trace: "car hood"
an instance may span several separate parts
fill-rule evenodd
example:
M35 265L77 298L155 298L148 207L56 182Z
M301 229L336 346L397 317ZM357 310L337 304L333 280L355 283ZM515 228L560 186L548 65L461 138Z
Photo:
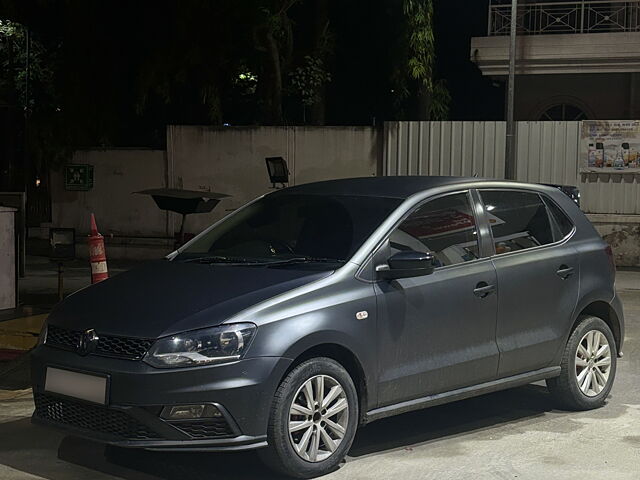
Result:
M310 271L302 266L289 266L285 268L253 266L217 265L163 261L157 261L129 271L77 292L66 299L56 307L49 317L49 324L72 330L94 329L100 334L144 338L156 338L198 328L219 325L232 316L251 306L292 289L328 276L332 271Z

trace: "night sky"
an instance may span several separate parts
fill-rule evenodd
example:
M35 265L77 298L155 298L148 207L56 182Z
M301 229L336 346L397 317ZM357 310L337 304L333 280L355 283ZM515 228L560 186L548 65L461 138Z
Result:
M490 78L482 76L480 71L470 60L470 48L471 36L487 36L487 24L488 0L436 0L436 38L438 50L438 73L447 80L452 99L451 110L451 120L504 120L505 90L503 82L498 83Z
M336 30L353 36L353 41L343 43L336 56L335 80L330 87L330 98L329 123L340 124L372 124L375 116L376 124L391 118L391 87L384 75L375 74L383 71L395 53L387 40L395 30L391 12L385 10L385 1L353 0L340 6L345 15L335 17ZM435 29L437 52L437 76L446 80L452 99L450 107L450 120L504 120L504 84L482 76L479 69L470 60L470 44L472 36L486 36L487 29L488 0L435 0ZM371 35L374 31L385 32L379 36ZM353 18L360 18L358 24L353 24ZM365 44L372 44L368 49Z

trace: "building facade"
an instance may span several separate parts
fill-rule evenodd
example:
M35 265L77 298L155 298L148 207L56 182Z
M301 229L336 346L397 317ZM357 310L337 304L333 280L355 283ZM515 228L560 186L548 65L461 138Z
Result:
M520 0L516 20L518 34L516 52L516 91L515 114L517 120L563 120L640 119L640 1L534 1ZM484 75L504 81L508 73L511 2L507 0L492 0L489 5L486 36L472 38L470 52L471 58Z

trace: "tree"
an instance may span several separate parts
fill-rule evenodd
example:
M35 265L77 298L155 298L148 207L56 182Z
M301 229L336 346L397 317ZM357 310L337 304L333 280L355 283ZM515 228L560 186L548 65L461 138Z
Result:
M231 125L301 123L369 124L373 120L445 118L447 114L447 92L434 69L433 0L354 0L350 2L330 2L326 0L188 0L155 0L151 2L120 0L97 2L82 0L0 0L0 16L27 26L34 40L33 69L39 61L43 69L42 83L37 83L36 71L32 69L30 122L33 126L50 115L34 133L41 136L43 149L63 145L73 148L104 146L139 146L164 147L167 123ZM0 73L0 82L15 79L5 68ZM41 156L48 159L60 157L50 151ZM390 105L392 98L397 100L394 110Z
M35 184L27 179L39 178L45 188L47 181L48 168L52 164L59 164L70 156L71 149L62 128L64 115L56 86L56 73L59 51L56 47L48 48L41 42L39 38L18 22L0 19L0 62L3 74L0 78L0 96L8 100L8 107L22 114L12 116L13 125L9 125L13 135L9 141L15 141L18 136L22 137L22 145L13 144L10 152L7 148L4 155L11 158L10 163L3 159L3 170L8 178L3 180L4 188L15 188L25 184L30 188ZM18 125L22 131L19 136ZM18 119L22 121L16 126Z
M303 108L303 122L306 123L306 109L316 107L313 111L312 123L317 124L324 123L324 85L331 80L331 75L325 70L323 62L320 58L307 55L304 58L304 64L295 69L290 75L292 87L296 94L300 97ZM319 104L322 107L318 108Z
M433 27L434 15L433 0L403 0L402 6L406 28L402 43L402 60L394 72L394 80L399 93L398 97L401 102L405 101L413 95L417 101L418 108L417 115L418 119L427 120L445 120L448 115L449 94L444 80L435 80L435 56L436 48Z
M259 3L258 8L259 12L258 21L254 27L255 47L262 55L258 77L258 92L261 105L261 121L266 124L283 124L283 82L287 75L293 53L293 30L291 20L288 16L290 9L301 0L267 0Z
M324 79L316 88L316 100L311 106L311 123L317 125L324 125L326 121L326 84L331 81L331 76L328 70L328 64L335 48L335 38L330 23L329 0L316 0L313 15L314 19L313 32L313 41L314 55L320 62L325 74Z

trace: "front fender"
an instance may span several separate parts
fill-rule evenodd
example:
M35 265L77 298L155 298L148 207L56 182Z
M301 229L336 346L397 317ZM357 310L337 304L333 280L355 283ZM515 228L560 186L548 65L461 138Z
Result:
M337 312L323 309L315 312L285 319L259 326L255 341L248 351L248 356L271 356L282 357L294 361L312 349L324 346L336 346L348 352L352 355L362 371L364 378L361 379L366 388L368 402L375 402L377 398L376 379L377 366L375 353L376 343L375 310L372 308L368 319L364 320L349 319L346 315L338 316Z

